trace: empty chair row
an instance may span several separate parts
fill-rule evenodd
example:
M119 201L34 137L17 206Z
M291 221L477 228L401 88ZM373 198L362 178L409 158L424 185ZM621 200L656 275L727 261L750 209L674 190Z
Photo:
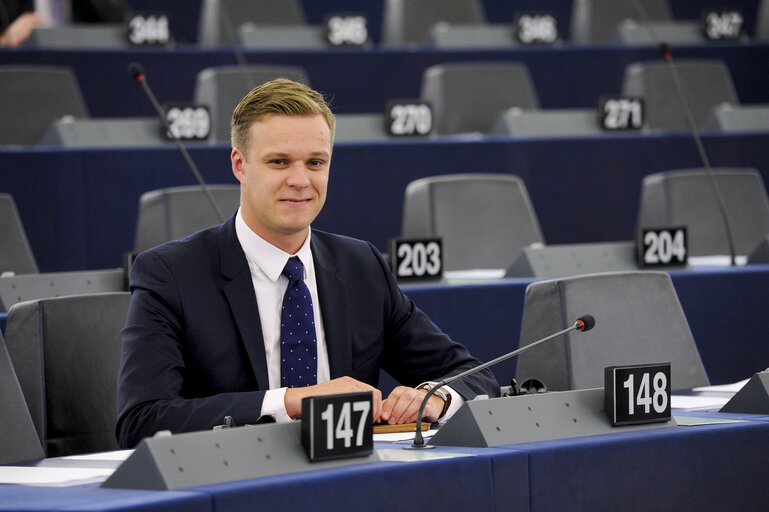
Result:
M474 132L489 134L554 137L568 135L596 136L605 133L598 114L598 97L594 109L541 110L535 85L524 64L493 62L465 62L433 65L424 70L419 97L409 101L425 101L432 107L432 133L439 135ZM74 75L67 68L12 66L0 68L0 107L10 115L0 118L0 144L15 145L51 144L72 147L97 146L136 146L169 143L160 128L160 121L153 118L123 119L91 119ZM627 67L622 89L613 96L642 98L643 118L635 129L658 132L677 132L690 130L686 104L697 127L726 132L769 131L769 105L741 105L728 69L723 62L714 60L687 60L675 63L675 69L665 62L638 62ZM207 106L210 113L210 141L216 143L229 142L231 113L242 97L255 86L280 76L309 84L309 78L302 68L294 66L229 66L204 69L197 76L194 104ZM338 114L337 141L387 140L386 113L381 111L368 114ZM21 118L27 119L25 123L15 122Z
M546 244L536 214L523 181L516 176L499 174L464 174L424 178L411 183L405 191L401 236L408 238L440 237L443 242L443 262L445 270L488 269L511 269L523 250L533 244ZM688 229L688 256L728 255L730 243L718 201L707 172L701 169L686 169L648 175L642 183L637 228L668 228L682 226ZM769 234L769 200L760 174L754 169L715 168L713 172L724 201L737 255L747 255L756 251ZM617 268L636 268L633 243L627 243L625 260L617 263ZM515 268L511 275L530 276L531 268ZM587 263L600 269L600 260ZM557 267L546 275L560 275ZM634 237L628 232L628 240ZM604 269L612 269L608 263Z
M512 4L506 10L495 9L496 18L500 17L499 11L505 12L504 20L493 19L485 12L483 0L382 0L380 5L366 5L358 9L373 18L362 26L368 33L368 25L381 26L381 35L376 41L387 46L410 45L431 45L441 47L508 47L518 45L520 40L511 20L529 11ZM617 42L623 44L655 44L660 40L678 44L699 44L707 42L702 21L674 19L668 0L572 0L570 9L561 10L558 18L552 16L550 31L556 31L555 42L565 40L580 44L600 44ZM254 48L305 48L320 49L329 47L323 26L309 23L300 0L202 0L199 15L196 34L186 34L178 40L195 40L203 46L238 45ZM130 45L125 28L122 24L84 25L45 27L34 30L27 45L46 48L116 48ZM769 8L763 0L758 7L754 35L757 40L769 39ZM181 24L179 19L191 11L178 9L169 14L171 30ZM346 10L324 8L323 15L346 14ZM168 47L175 48L175 37L171 32ZM540 8L543 13L549 13L547 5ZM368 42L377 37L366 33Z

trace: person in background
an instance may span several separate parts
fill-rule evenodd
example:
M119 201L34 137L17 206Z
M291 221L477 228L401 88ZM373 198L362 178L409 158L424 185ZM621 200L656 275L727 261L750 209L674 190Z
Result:
M118 23L122 22L128 10L124 0L0 0L0 47L17 47L27 40L35 28L74 23Z

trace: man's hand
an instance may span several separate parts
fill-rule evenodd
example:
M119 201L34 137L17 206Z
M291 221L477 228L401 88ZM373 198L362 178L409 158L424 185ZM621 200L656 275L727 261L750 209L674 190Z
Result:
M386 422L390 424L397 424L417 421L416 420L419 408L427 391L423 389L416 389L403 386L397 386L387 398L382 405L382 410L380 418L382 422ZM423 414L423 420L430 421L436 421L443 409L444 403L443 399L434 395L429 400L425 407Z
M382 412L382 398L381 391L365 383L347 376L312 386L297 388L288 388L285 393L284 402L287 414L292 418L295 419L301 416L301 405L302 399L306 397L347 393L372 391L372 411L373 419L376 423Z
M0 36L0 46L11 47L16 47L22 44L30 35L33 29L39 26L49 26L53 23L49 19L33 12L25 12L13 21Z

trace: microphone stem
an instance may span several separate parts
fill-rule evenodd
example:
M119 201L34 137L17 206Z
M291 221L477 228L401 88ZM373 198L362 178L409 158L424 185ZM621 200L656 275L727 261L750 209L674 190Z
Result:
M733 233L731 227L724 198L719 187L701 138L698 126L693 117L688 98L685 92L685 86L679 75L676 67L673 62L672 57L669 55L663 58L667 64L676 85L676 89L683 104L685 113L699 156L705 167L706 173L709 178L709 182L716 198L725 230L728 246L731 266L736 266L736 251Z
M414 443L409 448L420 449L433 447L425 444L422 436L421 427L424 409L429 399L438 389L464 377L482 370L517 355L522 352L543 343L577 329L583 328L580 324L577 323L563 330L550 335L518 349L512 352L505 354L478 366L474 367L454 376L448 377L431 388L426 394L420 406L417 416Z
M189 154L186 148L176 136L171 131L162 107L158 101L152 90L147 83L146 77L140 77L137 80L141 85L159 116L167 133L169 133L195 176L199 184L220 222L224 222L225 219L218 205L211 194L198 168Z

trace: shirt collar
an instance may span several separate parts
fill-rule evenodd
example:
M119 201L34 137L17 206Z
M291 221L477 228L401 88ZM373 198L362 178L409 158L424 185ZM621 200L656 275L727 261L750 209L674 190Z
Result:
M272 281L276 281L280 276L289 258L297 255L305 267L305 275L307 275L307 268L312 266L312 256L310 246L311 228L308 232L308 236L299 250L295 255L291 255L269 243L251 230L246 223L239 208L237 212L235 221L236 235L243 249L247 259L256 266Z

